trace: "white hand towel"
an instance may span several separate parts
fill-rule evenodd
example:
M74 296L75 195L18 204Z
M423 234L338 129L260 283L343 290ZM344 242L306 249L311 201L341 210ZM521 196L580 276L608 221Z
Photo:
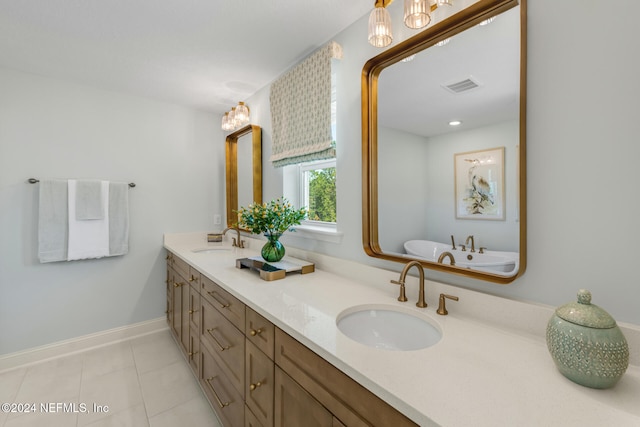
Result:
M101 181L102 204L103 210L102 219L88 220L77 220L76 215L76 180L68 180L68 212L69 224L67 261L91 258L101 258L109 255L109 213L107 208L109 204L109 185L108 181Z
M95 220L104 218L104 210L102 192L102 182L98 180L76 180L76 193L75 197L76 209L76 220Z
M41 179L39 186L39 209L38 232L38 256L41 263L64 261L67 259L68 203L68 184L66 180L53 180Z

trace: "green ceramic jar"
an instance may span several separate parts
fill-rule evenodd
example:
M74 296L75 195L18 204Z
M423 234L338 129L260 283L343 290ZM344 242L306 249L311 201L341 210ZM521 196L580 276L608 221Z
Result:
M548 323L546 334L548 349L559 371L570 380L587 387L602 389L614 386L623 375L628 367L629 353L627 341L615 321L605 310L591 303L591 292L581 289L578 293L578 301L566 304L558 308Z

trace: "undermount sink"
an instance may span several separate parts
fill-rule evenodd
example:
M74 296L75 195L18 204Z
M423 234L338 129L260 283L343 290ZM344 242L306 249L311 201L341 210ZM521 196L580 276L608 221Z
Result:
M217 246L215 247L210 247L192 250L191 252L196 253L210 253L215 252L226 251L231 250L231 247L225 246Z
M403 311L398 307L381 305L365 305L350 308L342 312L337 318L338 329L348 337L362 344L379 349L407 351L412 350L417 350L429 347L439 342L442 336L441 330L427 320L414 314Z

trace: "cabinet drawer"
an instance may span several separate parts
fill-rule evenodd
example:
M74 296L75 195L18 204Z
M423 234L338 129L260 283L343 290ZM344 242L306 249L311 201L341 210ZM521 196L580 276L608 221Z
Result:
M412 421L309 349L276 327L275 336L275 362L294 380L310 393L343 423L349 426L418 426Z
M201 347L207 347L210 352L214 357L240 395L244 397L244 364L245 338L243 334L235 327L218 311L206 300L202 298L201 309L202 322L201 333Z
M237 391L231 383L213 357L206 348L202 348L200 361L201 363L202 374L200 382L204 391L221 421L224 426L237 427L242 427L244 424L244 402L241 395Z
M189 273L190 267L185 261L178 257L174 255L172 257L171 255L172 266L176 271L178 273L187 280L189 277Z
M205 298L240 330L244 330L245 324L245 305L239 300L223 289L214 282L205 276L201 276L201 296Z
M245 373L246 377L245 384L245 403L264 427L272 427L274 422L274 364L259 348L247 339L245 355L246 361L245 365L246 369Z
M198 270L191 266L189 266L188 280L190 284L192 284L197 289L199 289L200 283L201 274Z
M247 306L246 309L246 319L245 334L248 340L254 344L272 360L274 357L274 332L275 328L272 323Z

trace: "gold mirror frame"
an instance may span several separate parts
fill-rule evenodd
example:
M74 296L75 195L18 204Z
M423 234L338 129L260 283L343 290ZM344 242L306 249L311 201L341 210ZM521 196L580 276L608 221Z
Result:
M262 203L262 164L261 141L261 127L254 125L248 125L230 134L226 138L225 146L226 162L226 194L227 216L227 227L234 227L237 223L237 216L236 212L239 208L238 203L238 153L237 144L239 139L243 136L250 134L252 135L252 171L253 193L253 202Z
M500 284L509 284L524 273L526 266L526 32L526 0L481 0L476 3L378 55L366 62L362 72L362 171L363 193L363 242L364 250L369 256L397 262L407 263L413 259L391 253L385 253L380 247L378 236L378 109L377 101L378 79L381 72L385 68L434 45L438 42L474 26L493 16L520 5L520 113L518 178L519 194L518 198L520 230L519 237L519 271L511 277L423 260L419 260L424 267L442 272L450 273Z

